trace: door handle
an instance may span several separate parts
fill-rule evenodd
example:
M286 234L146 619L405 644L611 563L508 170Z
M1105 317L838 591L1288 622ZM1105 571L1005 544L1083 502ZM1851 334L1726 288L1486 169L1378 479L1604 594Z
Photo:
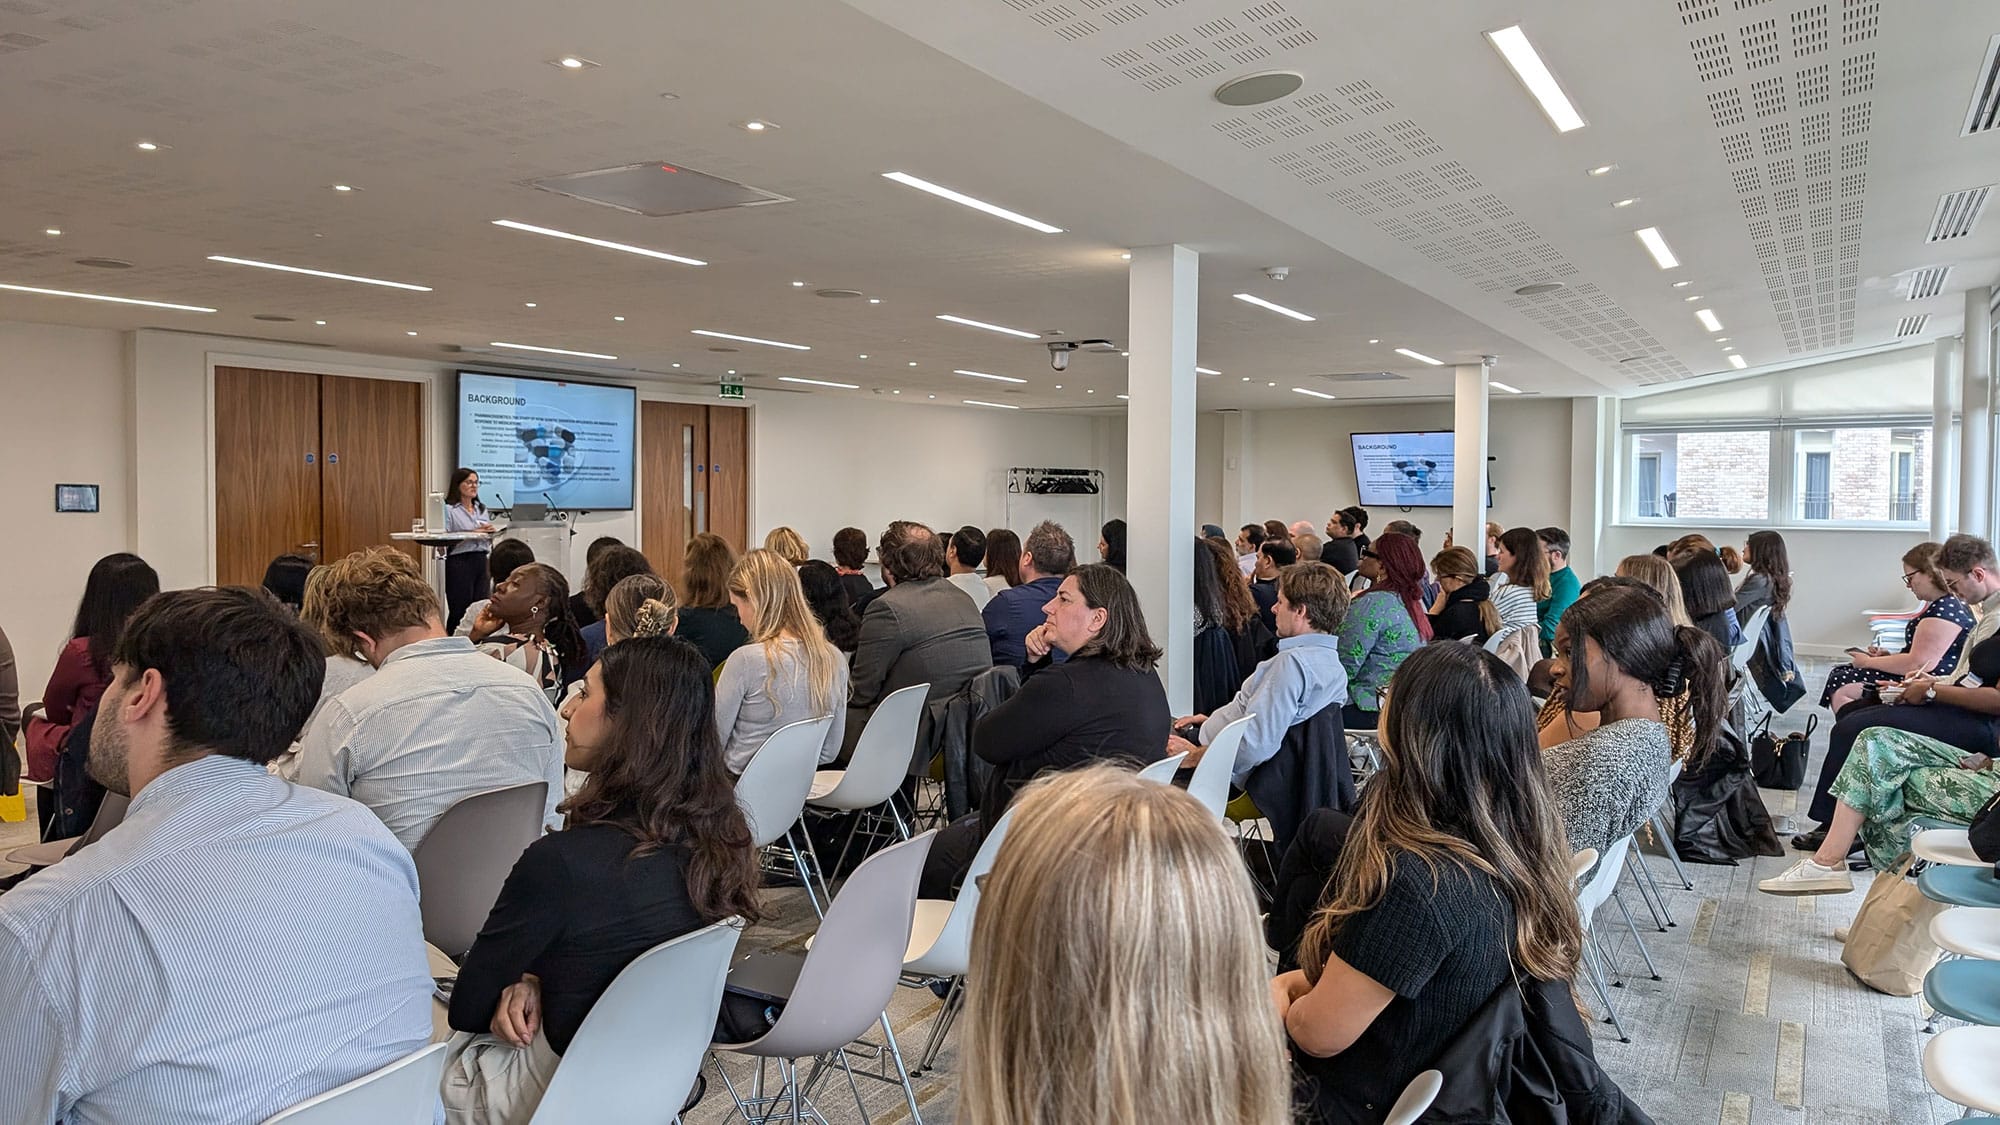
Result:
M319 553L320 543L315 541L298 544L298 549L316 564L319 560Z

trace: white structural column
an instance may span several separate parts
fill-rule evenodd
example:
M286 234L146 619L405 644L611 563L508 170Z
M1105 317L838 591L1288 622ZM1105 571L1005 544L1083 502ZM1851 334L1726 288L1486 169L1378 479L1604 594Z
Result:
M1454 473L1452 527L1454 544L1471 549L1483 568L1485 549L1484 528L1487 510L1489 393L1487 361L1477 364L1460 364L1455 367L1454 418Z
M1992 395L1990 289L1982 287L1967 291L1962 342L1962 394L1961 403L1959 531L1984 537L1990 534L1994 471L1992 440Z
M1930 540L1940 542L1948 536L1956 508L1953 492L1952 425L1956 389L1954 385L1959 351L1959 340L1944 336L1934 342L1933 399L1930 475L1929 484Z
M1166 651L1162 674L1173 714L1186 715L1192 709L1193 572L1198 254L1177 244L1134 248L1130 265L1127 442L1127 568L1153 639Z

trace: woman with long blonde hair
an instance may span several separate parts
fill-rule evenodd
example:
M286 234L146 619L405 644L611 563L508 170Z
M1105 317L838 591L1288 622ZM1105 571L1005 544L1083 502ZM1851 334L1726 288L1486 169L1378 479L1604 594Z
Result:
M966 1005L960 1114L971 1125L1068 1125L1079 1122L1174 1121L1221 1125L1275 1125L1292 1120L1283 1036L1266 997L1267 977L1255 892L1219 821L1182 790L1147 781L1116 765L1097 765L1040 779L1021 793L975 918Z
M847 661L830 641L806 600L795 566L774 551L760 549L747 552L734 566L727 581L728 595L751 640L731 653L723 664L716 685L717 726L729 770L739 775L769 735L789 723L832 715L819 760L824 765L838 754L844 733L849 674Z
M1672 564L1665 557L1650 554L1628 556L1621 560L1616 569L1616 576L1636 579L1659 593L1668 611L1672 624L1676 627L1692 625L1684 600L1678 575Z

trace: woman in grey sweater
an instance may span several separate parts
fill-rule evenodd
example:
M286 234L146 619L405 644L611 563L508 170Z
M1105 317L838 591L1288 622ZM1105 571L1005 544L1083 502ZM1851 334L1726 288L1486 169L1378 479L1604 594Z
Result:
M751 640L729 654L718 675L715 700L717 727L729 771L739 776L770 734L791 723L828 716L833 717L818 759L823 766L835 759L844 736L849 674L846 658L830 643L807 603L795 568L775 552L760 549L747 552L734 568L727 583L730 599Z

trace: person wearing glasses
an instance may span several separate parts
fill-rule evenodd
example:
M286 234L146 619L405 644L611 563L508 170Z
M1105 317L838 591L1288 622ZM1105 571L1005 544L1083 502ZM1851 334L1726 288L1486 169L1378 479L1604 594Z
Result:
M1432 558L1431 568L1439 588L1427 611L1435 638L1469 640L1482 644L1502 627L1501 615L1491 600L1488 581L1479 571L1479 560L1465 547L1448 547Z
M1851 649L1852 662L1832 669L1819 703L1837 713L1863 697L1864 685L1888 685L1915 674L1948 675L1958 667L1961 652L1975 624L1968 604L1949 590L1939 567L1942 545L1925 541L1902 556L1902 582L1925 605L1906 627L1904 652L1889 653L1874 645L1865 650Z
M1350 610L1338 630L1338 651L1351 688L1343 719L1348 730L1373 730L1378 720L1377 690L1388 683L1405 659L1431 639L1431 623L1422 598L1423 560L1415 541L1404 535L1386 532L1362 552L1358 574L1370 583L1368 590L1353 600Z

